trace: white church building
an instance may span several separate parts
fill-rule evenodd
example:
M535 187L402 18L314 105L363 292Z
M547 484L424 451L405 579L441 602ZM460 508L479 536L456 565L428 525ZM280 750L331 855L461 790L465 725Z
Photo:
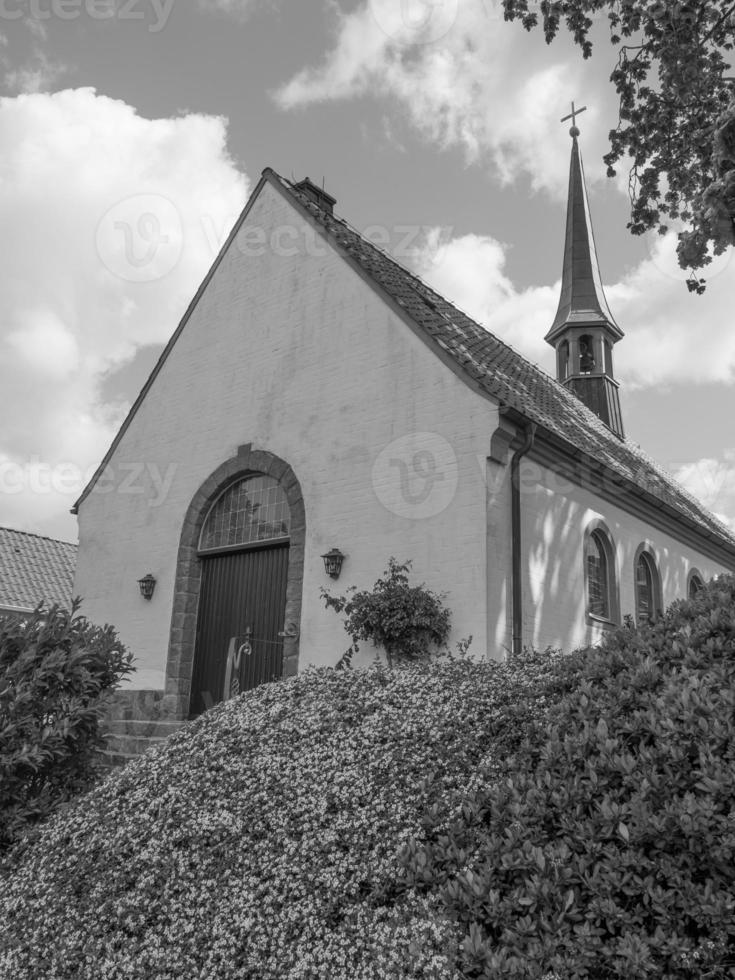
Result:
M576 126L573 130L561 298L546 338L557 352L557 377L553 379L455 307L334 214L335 199L307 179L295 184L267 169L78 503L79 543L75 588L91 621L112 623L138 660L120 713L136 723L156 719L161 733L206 709L233 690L294 673L309 664L334 664L350 643L339 619L320 599L320 588L371 587L392 557L412 561L412 579L448 596L453 642L471 635L470 654L501 658L525 645L571 649L594 643L627 616L649 618L717 573L735 569L735 537L625 436L612 350L623 337L605 299L596 256ZM344 556L338 581L328 576L324 556L336 549ZM137 473L136 492L128 492L131 472Z

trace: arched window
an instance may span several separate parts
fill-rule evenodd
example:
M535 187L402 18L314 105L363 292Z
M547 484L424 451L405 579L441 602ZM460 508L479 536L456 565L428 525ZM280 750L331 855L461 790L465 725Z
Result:
M704 586L704 582L700 572L695 568L690 570L688 577L687 595L690 600L694 598L697 594Z
M595 370L594 343L592 335L582 335L579 339L579 367L580 373L590 373Z
M615 579L615 553L609 534L600 521L588 529L585 539L584 561L585 565L586 603L588 616L598 620L613 622L618 620L617 605L617 593Z
M638 623L652 623L662 611L660 582L656 565L653 555L649 551L640 550L635 563L635 583L636 619Z
M274 478L263 475L251 475L237 481L224 490L212 505L203 525L199 547L199 552L247 546L288 537L290 529L290 513L285 493Z

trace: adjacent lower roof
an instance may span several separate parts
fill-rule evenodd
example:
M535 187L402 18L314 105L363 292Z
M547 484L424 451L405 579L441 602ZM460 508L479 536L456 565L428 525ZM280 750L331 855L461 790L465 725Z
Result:
M77 551L77 545L21 531L0 527L0 610L32 611L42 600L46 607L57 604L68 607L72 598L73 582Z

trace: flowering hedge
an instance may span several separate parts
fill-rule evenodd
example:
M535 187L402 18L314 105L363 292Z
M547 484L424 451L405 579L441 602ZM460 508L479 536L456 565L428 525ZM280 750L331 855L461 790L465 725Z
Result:
M440 893L446 912L462 927L461 973L470 978L529 980L545 975L568 980L659 977L722 980L735 976L735 577L712 584L692 601L678 601L656 625L618 631L599 650L570 658L566 669L578 672L578 684L550 710L544 724L529 728L529 736L510 764L510 774L490 765L453 816L437 813L425 822L422 840L408 841L401 853L409 884L435 899Z
M492 750L501 758L517 744L531 716L541 717L560 688L549 655L536 655L511 666L444 659L431 665L349 671L310 670L296 678L261 687L215 708L107 781L38 830L36 837L11 852L0 882L0 977L25 978L207 978L250 977L262 979L454 978L458 935L437 896L404 888L397 853L410 838L422 839L422 821L462 789L481 760Z
M214 709L41 826L11 851L0 869L0 977L16 980L134 978L253 978L259 980L371 980L381 978L563 980L670 977L679 980L726 980L735 970L735 581L730 577L677 604L655 625L617 631L600 650L572 655L530 654L505 665L446 659L430 664L353 671L311 670L296 678L262 687Z

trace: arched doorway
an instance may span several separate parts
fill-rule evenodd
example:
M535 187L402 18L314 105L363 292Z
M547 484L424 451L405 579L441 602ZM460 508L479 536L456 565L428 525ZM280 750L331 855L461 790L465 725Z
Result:
M201 674L199 651L206 661L205 649L197 644L198 627L209 630L214 646L219 642L207 623L213 593L223 593L228 576L235 595L246 599L239 604L246 612L262 602L262 591L249 599L247 589L257 584L282 582L286 562L285 599L265 604L282 615L276 632L286 633L278 641L282 678L295 675L298 669L305 538L305 510L300 484L289 464L264 450L254 450L249 444L240 447L237 454L218 467L195 493L183 519L177 562L162 716L178 719L188 719L192 706L196 714L224 697L226 674L213 667L211 675ZM250 642L259 637L270 638L264 629L256 629L262 621L245 619L226 626L226 615L214 614L212 620L222 620L222 629L235 629L225 640L224 660L226 673L230 638L241 637L238 649L246 640L246 627L251 626ZM247 648L240 653L238 683L248 686L256 675L253 648L248 656ZM283 519L274 503L281 500L280 513L288 515L288 535L272 525ZM257 520L251 520L253 504L260 503ZM273 662L265 664L264 671L271 677ZM222 559L218 573L214 559ZM251 552L252 556L238 559L238 555ZM253 574L253 566L263 574ZM249 490L249 505L244 499Z
M251 474L235 481L222 491L211 507L202 527L198 550L202 571L189 716L194 717L218 702L282 676L285 607L290 537L290 512L285 493L274 478L263 474Z

